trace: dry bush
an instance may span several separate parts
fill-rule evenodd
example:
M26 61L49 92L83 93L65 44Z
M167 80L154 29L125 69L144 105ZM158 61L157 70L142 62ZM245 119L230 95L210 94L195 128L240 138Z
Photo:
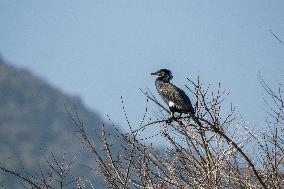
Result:
M142 91L146 98L158 106L160 113L157 118L149 117L147 107L139 128L134 129L128 120L124 105L123 110L131 132L126 134L116 133L107 133L103 130L101 134L101 144L93 144L85 130L84 125L77 112L74 116L69 112L74 127L86 147L92 153L107 184L111 188L235 188L284 188L283 160L284 156L283 120L284 116L283 109L282 88L281 84L276 94L259 76L259 80L275 106L270 108L270 122L266 121L269 131L257 135L249 129L246 125L235 113L235 109L232 104L224 108L224 101L228 93L218 85L217 90L212 91L209 86L203 86L198 79L196 83L188 80L194 90L187 87L196 97L196 114L192 116L183 116L170 123L164 114L169 112L155 97L149 90ZM155 125L165 139L164 146L170 146L161 151L142 142L141 132L149 127ZM108 139L109 134L116 135L123 149L118 152L112 148L112 144ZM105 152L100 153L102 145Z
M259 74L259 80L268 96L266 101L268 109L267 129L262 132L254 132L249 129L244 121L237 116L233 104L224 102L228 94L219 84L214 91L210 85L202 85L198 77L197 82L188 80L190 86L185 86L196 96L195 115L178 117L171 122L167 118L169 111L156 98L149 90L142 91L148 101L154 102L160 112L153 117L146 107L145 113L139 126L131 125L128 119L123 100L123 110L130 132L123 134L118 131L114 133L107 133L103 126L97 133L101 143L93 143L90 132L85 129L84 123L76 109L73 113L67 110L71 122L84 147L92 154L97 165L98 170L105 179L105 184L110 188L140 188L151 189L176 188L284 188L284 183L284 127L284 113L283 86L279 85L278 91L273 91ZM25 188L95 188L95 183L86 184L86 180L79 177L66 181L66 174L69 174L73 161L66 163L63 159L60 163L53 154L46 166L41 168L39 176L28 176L8 169L0 164L0 169L17 177L21 180ZM149 144L145 144L141 136L142 132L149 127L155 127L164 139L163 148L159 149ZM154 140L158 135L153 135ZM118 150L117 145L121 146Z
M74 177L72 174L72 169L77 160L78 156L76 156L70 160L66 159L66 155L65 153L59 158L53 153L51 153L51 156L46 160L42 162L38 162L39 170L37 173L32 173L28 170L22 164L22 170L14 170L5 166L0 163L0 168L5 174L9 174L14 176L22 186L23 188L30 189L50 189L61 188L59 189L67 188L71 188L82 189L86 187L86 182L84 178L78 177Z

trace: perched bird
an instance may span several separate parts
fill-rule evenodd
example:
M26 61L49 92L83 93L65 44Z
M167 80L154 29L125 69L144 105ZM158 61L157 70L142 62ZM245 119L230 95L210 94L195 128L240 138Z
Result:
M193 115L195 112L194 108L192 106L191 102L189 98L182 89L178 88L169 81L173 78L171 71L166 69L161 69L153 73L150 74L153 75L157 75L158 77L155 82L155 85L157 90L159 94L162 98L168 105L171 112L171 114L170 119L174 119L174 113L177 112L181 115L182 113L189 114Z

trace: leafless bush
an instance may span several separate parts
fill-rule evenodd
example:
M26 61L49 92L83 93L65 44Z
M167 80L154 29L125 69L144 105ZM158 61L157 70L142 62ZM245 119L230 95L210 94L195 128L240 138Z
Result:
M270 131L259 135L254 134L236 115L234 106L230 104L225 110L224 101L228 93L221 89L220 83L215 91L210 90L210 85L206 86L201 84L199 78L196 83L188 80L192 87L187 87L196 97L196 116L182 116L170 124L163 114L169 112L155 97L149 90L141 90L147 99L155 103L160 111L157 119L153 119L146 110L139 128L130 124L124 106L123 110L131 132L124 134L118 133L110 133L116 135L123 149L118 152L112 148L112 144L108 139L108 133L103 129L100 138L102 144L93 144L85 129L84 124L76 112L74 116L69 112L74 127L84 144L94 156L99 166L100 171L110 188L279 188L284 187L283 178L284 174L283 169L284 148L283 131L283 112L282 85L276 94L260 77L261 84L274 103L276 108L271 108L270 116L274 119L274 124L267 122ZM160 130L160 134L165 138L165 150L160 150L142 142L140 136L144 129L153 125ZM99 152L100 146L104 147L103 153Z
M123 110L130 132L123 134L117 130L113 133L108 133L104 127L96 133L101 142L93 143L90 131L86 131L84 123L76 109L74 113L67 109L68 114L75 131L86 149L92 154L100 172L109 188L143 188L147 189L180 188L284 188L284 133L283 129L284 119L283 87L280 83L277 91L272 90L259 74L259 80L268 97L266 101L268 109L267 128L264 132L254 132L249 129L245 122L241 120L235 112L235 107L230 103L224 102L229 92L222 90L220 82L214 91L211 86L202 84L199 79L195 82L188 79L189 84L188 89L196 98L195 110L196 114L192 116L184 116L177 118L172 122L168 121L169 110L163 106L149 90L141 90L148 101L154 102L160 112L154 116L146 109L141 122L138 126L132 125L129 121L122 97ZM51 161L47 161L45 166L40 166L40 173L36 176L31 176L10 170L0 164L0 169L21 179L25 188L87 188L87 181L80 177L67 177L74 161L66 162L64 158L60 161L52 154ZM149 127L155 127L159 132L158 134L164 138L163 148L159 149L143 142L142 132ZM88 188L95 188L92 184ZM118 144L122 147L117 149ZM155 134L152 138L158 137Z
M33 174L26 170L24 166L23 166L21 171L17 171L0 164L0 170L8 174L15 176L19 181L24 188L29 189L27 188L34 189L52 189L57 188L61 189L66 188L71 188L82 189L86 187L86 183L82 179L81 177L73 177L71 173L72 168L77 158L77 156L70 161L66 160L65 154L63 154L61 159L57 158L55 154L51 152L51 156L47 160L42 163L39 163L39 170L37 173Z

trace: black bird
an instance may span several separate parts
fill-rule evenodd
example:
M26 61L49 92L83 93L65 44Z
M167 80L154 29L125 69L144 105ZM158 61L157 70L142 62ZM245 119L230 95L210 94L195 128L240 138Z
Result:
M166 69L161 69L153 73L150 74L153 75L157 75L158 77L155 82L156 88L159 94L162 98L168 105L171 112L171 114L170 119L174 119L174 113L177 112L181 115L182 113L189 114L193 115L195 112L194 108L192 106L191 102L189 98L182 89L178 88L169 81L173 78L171 71Z

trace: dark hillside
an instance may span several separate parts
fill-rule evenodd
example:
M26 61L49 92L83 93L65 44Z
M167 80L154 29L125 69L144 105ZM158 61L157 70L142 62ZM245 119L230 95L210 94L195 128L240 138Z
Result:
M71 97L58 90L30 72L13 66L0 59L0 164L21 170L20 159L27 170L37 171L38 167L37 161L49 158L51 152L61 155L65 152L70 155L69 159L72 159L75 155L80 153L80 159L74 171L77 174L83 174L93 177L94 171L89 170L84 164L88 162L88 158L82 147L78 139L72 132L72 127L67 115L64 105L72 109L75 104L82 119L90 129L100 130L103 122L99 115L88 110L77 97ZM10 186L12 177L4 176L0 171L0 185L5 184L7 188L13 188L17 185ZM107 130L113 130L110 126L106 125ZM93 141L97 142L95 136Z

